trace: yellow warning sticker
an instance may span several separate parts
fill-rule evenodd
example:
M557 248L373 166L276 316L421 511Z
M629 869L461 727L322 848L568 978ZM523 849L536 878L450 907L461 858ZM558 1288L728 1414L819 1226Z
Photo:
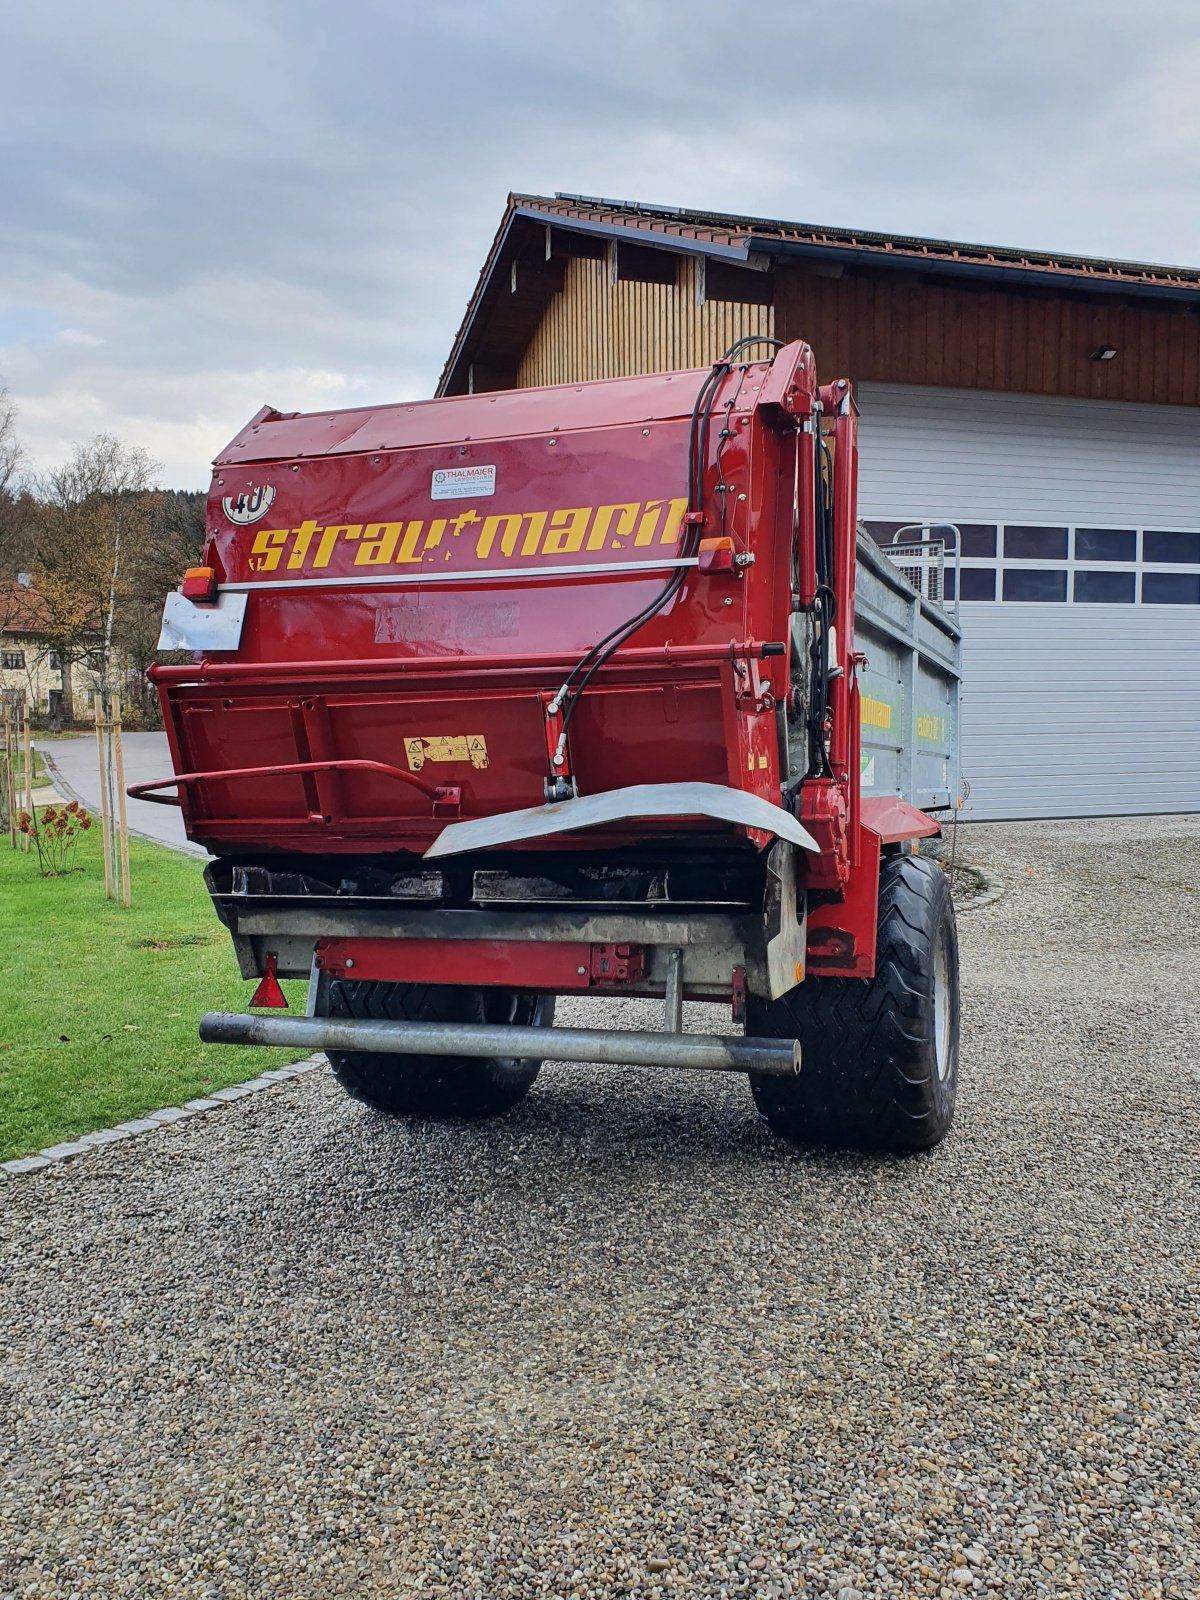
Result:
M483 735L438 735L408 738L404 741L409 770L419 771L428 763L468 763L476 769L486 769L489 764L486 740Z

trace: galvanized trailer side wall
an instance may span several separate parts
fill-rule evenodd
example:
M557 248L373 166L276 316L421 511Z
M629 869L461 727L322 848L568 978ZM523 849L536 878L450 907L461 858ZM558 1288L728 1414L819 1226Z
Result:
M855 645L869 663L860 674L861 732L861 787L864 797L895 795L924 810L946 809L956 802L959 779L959 698L961 671L961 633L951 617L920 597L867 537L859 535L858 544Z

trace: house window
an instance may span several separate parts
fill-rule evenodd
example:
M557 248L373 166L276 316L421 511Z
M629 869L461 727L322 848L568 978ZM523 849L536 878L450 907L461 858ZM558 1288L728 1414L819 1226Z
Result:
M53 671L61 671L62 667L60 655L57 651L52 650L48 652L48 670Z
M23 670L27 664L24 650L5 650L0 655L0 666L5 670Z

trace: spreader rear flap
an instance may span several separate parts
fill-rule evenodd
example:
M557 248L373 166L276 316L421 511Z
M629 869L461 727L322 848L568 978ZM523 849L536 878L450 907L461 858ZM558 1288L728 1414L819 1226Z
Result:
M655 818L681 819L701 817L757 829L816 853L820 847L789 812L760 797L728 786L703 781L638 785L448 825L425 854L426 858L466 853L622 821Z

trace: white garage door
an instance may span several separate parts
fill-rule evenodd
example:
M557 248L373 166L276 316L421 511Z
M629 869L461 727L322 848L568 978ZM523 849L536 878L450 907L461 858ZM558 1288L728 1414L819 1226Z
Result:
M963 771L972 789L964 814L978 819L1200 811L1200 410L864 383L857 393L861 410L860 514L882 541L901 522L945 519L962 528L961 617L964 632Z

